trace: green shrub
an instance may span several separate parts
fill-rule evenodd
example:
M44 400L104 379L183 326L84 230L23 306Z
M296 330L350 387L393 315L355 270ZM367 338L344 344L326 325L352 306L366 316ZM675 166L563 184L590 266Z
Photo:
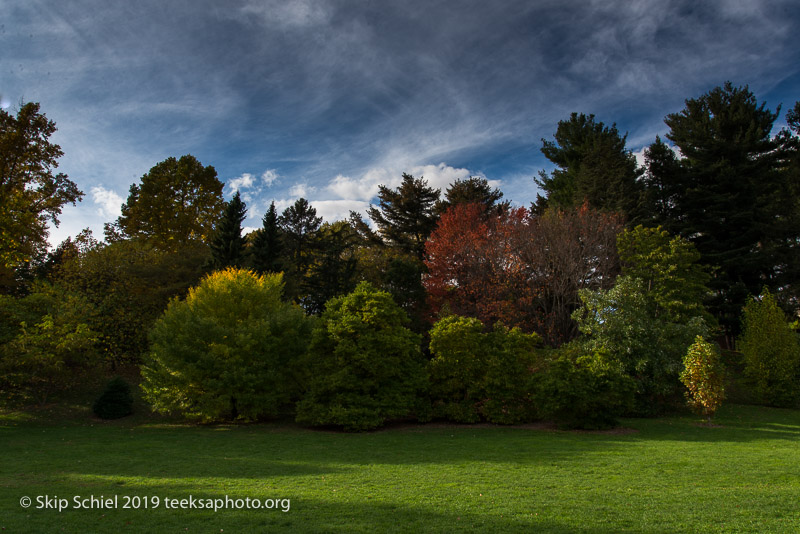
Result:
M585 352L578 345L568 344L554 352L544 371L535 375L535 388L537 404L542 416L568 428L600 429L612 427L617 424L617 418L631 409L634 399L635 382L624 372L623 367L619 361L611 357L607 351L599 350Z
M687 389L686 395L689 405L696 414L706 417L709 423L724 398L723 372L718 348L710 343L705 341L702 336L697 336L695 343L691 345L684 360L684 370L679 377Z
M426 379L420 348L420 337L405 326L408 322L407 316L395 303L389 293L377 290L368 283L362 281L351 294L329 300L313 335L306 361L307 383L305 394L297 406L297 422L311 425L335 425L350 431L369 430L380 426L388 421L420 414L420 400L426 388Z
M705 335L709 332L705 322L699 315L682 322L672 322L668 314L658 312L659 307L641 279L621 275L610 290L581 291L579 295L583 306L572 315L585 337L579 340L585 354L604 349L622 363L624 372L636 381L636 403L632 413L641 416L652 415L668 407L679 404L683 397L679 375L683 368L683 357L697 335Z
M133 411L133 399L129 385L122 377L114 377L107 385L104 391L93 404L93 411L96 416L102 419L117 419L130 415Z
M800 392L797 373L800 362L800 347L796 336L773 295L765 288L759 299L753 298L744 306L742 324L742 333L739 343L739 349L743 354L745 362L744 374L750 383L757 401L763 404L782 407L791 407L796 403Z
M536 334L524 334L517 328L510 330L498 324L492 332L483 333L484 325L477 319L452 315L439 320L431 330L430 348L433 357L428 366L433 415L457 422L476 422L482 419L494 423L511 424L523 422L533 418L534 408L529 389L531 369L535 366L536 358L534 351L540 340Z
M151 331L151 351L142 369L144 396L158 412L178 412L187 417L207 422L225 420L253 420L276 416L282 406L290 401L295 389L289 367L306 351L311 325L301 309L281 301L283 285L281 273L258 276L247 270L229 269L214 273L203 279L199 286L191 289L185 301L173 300Z
M3 341L0 345L0 395L3 399L18 402L36 401L44 405L52 393L69 389L78 382L84 373L98 365L99 357L97 349L98 335L84 321L84 315L90 306L79 296L59 292L49 285L35 286L34 293L22 299L5 298L9 306L4 310Z

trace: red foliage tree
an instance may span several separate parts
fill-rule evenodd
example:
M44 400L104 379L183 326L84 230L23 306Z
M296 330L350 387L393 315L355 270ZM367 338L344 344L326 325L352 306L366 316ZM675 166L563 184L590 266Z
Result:
M533 219L525 208L508 209L502 212L486 212L483 206L475 204L455 205L444 213L427 243L425 260L428 271L424 281L433 315L438 314L445 306L451 313L478 318L487 326L499 321L510 327L518 326L526 331L537 331L549 344L558 344L575 336L578 330L569 316L579 303L578 290L610 287L619 269L616 248L616 234L623 228L618 217L593 210L586 205L567 211L551 210Z

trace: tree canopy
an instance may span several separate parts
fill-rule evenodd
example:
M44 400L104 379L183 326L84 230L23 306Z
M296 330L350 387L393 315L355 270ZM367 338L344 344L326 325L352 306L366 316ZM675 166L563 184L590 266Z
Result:
M55 123L42 114L38 103L26 103L20 109L15 116L0 108L0 291L14 285L13 279L14 271L43 255L47 248L48 222L58 225L58 218L65 204L75 204L84 195L65 173L55 173L59 159L63 154L59 145L50 142L50 138L56 130Z
M119 230L123 237L143 239L160 248L173 250L192 242L207 243L213 233L215 225L224 210L223 183L218 180L216 171L213 166L203 166L194 156L186 155L178 159L171 157L152 167L149 172L142 176L140 184L133 184L126 202L122 205L122 213L113 227L107 227L107 235Z

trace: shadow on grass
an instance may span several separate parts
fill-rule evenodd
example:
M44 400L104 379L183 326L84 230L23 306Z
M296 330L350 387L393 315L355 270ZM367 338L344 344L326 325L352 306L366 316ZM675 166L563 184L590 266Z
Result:
M156 510L124 510L120 509L98 510L82 510L68 509L59 513L55 510L17 509L2 519L2 526L9 531L49 532L58 527L61 532L115 532L122 530L169 532L175 531L256 532L372 533L379 532L480 532L526 533L531 532L566 533L594 533L619 532L619 526L612 527L608 517L609 527L578 527L567 518L540 518L533 507L510 514L502 511L481 506L470 508L469 503L457 502L439 508L428 505L415 506L381 502L338 502L334 499L294 499L286 495L291 501L290 510L284 513L278 505L272 509L221 509L217 511L194 509L165 509L163 504ZM225 498L225 493L195 491L190 493L196 502ZM188 498L188 493L184 495L173 494L178 498Z

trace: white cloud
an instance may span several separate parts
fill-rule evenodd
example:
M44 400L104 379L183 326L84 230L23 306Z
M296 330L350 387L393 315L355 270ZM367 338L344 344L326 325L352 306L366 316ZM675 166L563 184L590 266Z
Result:
M448 186L458 180L463 180L468 178L473 175L468 169L450 167L443 162L437 165L427 165L414 167L408 172L416 178L424 177L430 187L441 189L443 193Z
M122 197L113 191L100 186L92 187L91 191L93 202L99 206L97 214L107 218L114 219L121 215L121 206L124 201Z
M289 194L293 197L299 198L301 197L306 198L312 193L316 192L316 187L310 186L306 183L300 183L292 186L289 190Z
M278 180L280 176L275 169L268 169L262 173L261 178L264 184L268 187Z
M230 189L232 193L245 189L253 187L255 182L255 178L252 174L248 173L243 173L240 177L230 180L227 184Z
M364 213L369 206L369 202L358 200L316 200L309 203L317 210L317 215L323 217L324 221L331 222L348 219L350 211L354 211Z

